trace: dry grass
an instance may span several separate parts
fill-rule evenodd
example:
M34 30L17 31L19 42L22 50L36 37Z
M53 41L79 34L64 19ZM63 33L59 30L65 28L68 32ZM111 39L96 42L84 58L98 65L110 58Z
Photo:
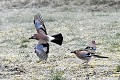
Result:
M1 9L0 16L0 54L0 79L2 80L4 79L9 80L49 80L47 79L56 80L86 80L86 74L89 74L89 80L117 80L120 75L119 68L120 67L115 67L120 64L120 31L120 19L117 17L120 17L120 12L85 12L87 11L81 12L82 7L74 6L67 5L67 0L65 0L66 2L64 6L62 2L58 4L57 4L59 0L57 0L55 5L53 8L53 5L48 6L39 8L34 8L36 7L18 9L14 8L15 9L9 9L5 8L5 11ZM28 40L28 39L32 34L36 33L33 22L33 17L36 13L40 13L43 17L48 33L51 35L58 33L62 33L64 38L63 46L59 46L53 43L50 43L50 51L48 60L46 62L42 61L43 62L38 62L38 58L34 52L34 45L38 42L34 40ZM102 54L101 55L107 56L110 58L108 59L100 59L94 58L90 61L89 65L90 65L88 70L87 73L83 64L82 66L82 61L78 59L75 55L71 54L70 53L71 50L77 49L84 48L86 44L87 44L92 40L96 40L97 44L97 52ZM25 3L29 3L29 0ZM55 8L54 9L55 6L59 6ZM76 10L73 8L77 8ZM74 4L76 4L75 1Z
M0 10L7 8L5 9L11 9L18 8L16 9L25 8L30 8L34 7L37 8L46 7L48 6L54 8L63 8L63 6L66 7L62 10L68 10L68 9L72 10L76 10L78 7L78 10L87 11L106 11L104 12L109 11L119 11L120 7L119 9L120 5L119 7L120 1L118 0L73 0L75 1L71 0L1 0L0 3L1 1L0 6Z

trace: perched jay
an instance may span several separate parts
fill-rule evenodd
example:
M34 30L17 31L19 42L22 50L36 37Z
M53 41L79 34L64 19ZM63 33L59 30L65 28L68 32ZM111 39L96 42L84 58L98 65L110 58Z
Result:
M78 58L83 60L87 62L88 63L93 55L93 57L102 58L109 58L107 57L97 55L94 53L92 53L86 50L76 50L71 52L72 53L74 53Z
M86 50L90 52L95 52L96 50L96 42L94 40L92 41L91 42L84 50Z
M52 42L58 44L58 45L62 45L63 39L63 37L61 33L51 36L47 35L46 28L44 24L44 22L40 15L38 14L37 13L34 17L34 23L37 33L38 34L35 34L28 39L35 39L39 41L37 45L36 43L35 49L34 47L36 55L42 60L47 60L49 51L49 43L47 42Z

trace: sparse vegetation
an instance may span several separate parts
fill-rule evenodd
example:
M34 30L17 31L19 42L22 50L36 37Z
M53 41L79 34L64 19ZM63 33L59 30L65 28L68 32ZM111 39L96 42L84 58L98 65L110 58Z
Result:
M116 68L116 72L120 72L120 65L117 65Z
M27 48L27 45L26 44L22 44L21 43L20 48Z
M20 43L20 47L18 48L27 48L28 47L27 43L31 42L27 39L26 38L22 38L21 42Z
M120 33L116 33L116 38L120 38Z
M27 39L25 38L21 40L22 45L23 44L27 42L31 42Z
M62 77L63 73L64 72L59 71L58 73L58 71L56 72L51 74L50 78L52 78L49 80L66 80L66 79Z
M47 17L43 20L46 22L52 22L56 21L54 17L49 17L51 16Z

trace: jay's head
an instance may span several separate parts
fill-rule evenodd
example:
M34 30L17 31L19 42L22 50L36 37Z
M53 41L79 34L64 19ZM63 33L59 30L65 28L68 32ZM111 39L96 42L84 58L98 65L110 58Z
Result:
M80 51L78 50L73 51L69 52L72 53L76 54Z
M28 39L34 39L39 40L39 34L35 34Z
M97 43L93 40L92 39L92 44L96 44Z

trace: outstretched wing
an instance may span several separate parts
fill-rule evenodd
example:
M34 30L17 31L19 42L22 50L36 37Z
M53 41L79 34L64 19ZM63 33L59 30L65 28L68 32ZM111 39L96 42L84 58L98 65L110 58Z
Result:
M36 14L34 17L34 23L36 30L42 30L44 31L47 36L46 26L45 28L44 22L41 15L40 14ZM40 33L38 31L36 32Z
M43 34L47 35L46 27L45 28L44 22L41 15L40 14L37 14L34 16L34 24L37 31L38 33L38 34L42 32ZM40 44L38 43L38 46L40 46L40 45L44 47L42 49L44 50L45 54L46 57L49 52L49 44L47 43L46 44ZM39 47L36 47L35 51L37 49L37 50L42 50ZM40 53L39 53L39 58L42 58L40 57ZM45 51L44 49L46 49ZM37 53L38 54L39 51ZM39 48L39 49L36 48Z

